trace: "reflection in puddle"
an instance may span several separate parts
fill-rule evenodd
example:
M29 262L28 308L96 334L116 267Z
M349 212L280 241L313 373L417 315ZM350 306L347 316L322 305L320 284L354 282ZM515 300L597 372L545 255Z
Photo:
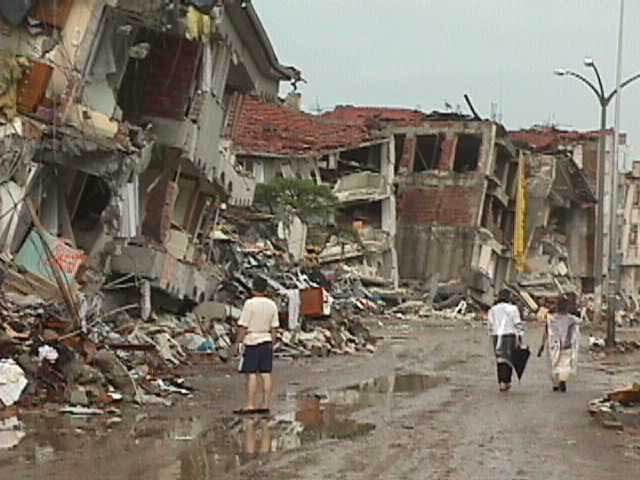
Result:
M295 392L285 392L286 414L271 417L231 417L221 424L204 416L176 416L175 412L153 417L142 414L113 426L104 418L78 420L60 416L32 418L26 421L28 434L19 447L30 452L22 458L30 465L41 465L56 462L63 452L92 451L86 458L87 464L81 467L77 456L70 457L76 469L92 468L98 478L116 478L115 467L125 475L121 478L176 480L204 480L229 474L250 462L266 462L274 453L294 450L321 440L354 440L369 435L375 428L375 424L354 420L354 414L369 407L387 405L392 410L394 399L416 395L445 382L445 378L420 375L391 375L370 380L338 390L300 396ZM116 466L111 462L115 454L121 456Z

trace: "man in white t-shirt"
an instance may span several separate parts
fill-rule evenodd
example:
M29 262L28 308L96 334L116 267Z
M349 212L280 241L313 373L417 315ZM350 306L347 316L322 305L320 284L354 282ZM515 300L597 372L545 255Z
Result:
M273 347L276 337L276 331L279 326L278 311L277 306L274 301L266 297L267 283L263 278L257 277L253 283L254 296L245 302L238 325L238 334L237 341L239 350L243 354L240 372L248 375L247 400L246 407L235 412L240 414L253 413L270 413L273 386L271 377L273 358ZM263 391L263 404L258 408L258 373L262 379Z

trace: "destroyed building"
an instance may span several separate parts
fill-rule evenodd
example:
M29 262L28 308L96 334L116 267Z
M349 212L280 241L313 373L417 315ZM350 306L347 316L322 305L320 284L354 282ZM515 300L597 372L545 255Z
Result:
M48 263L42 261L43 247L31 227L30 208L70 282L88 257L96 273L130 274L150 281L155 290L175 298L203 301L215 286L216 273L208 264L206 244L212 227L213 206L223 201L236 205L250 205L255 187L253 176L240 168L221 137L231 98L237 93L253 93L275 98L281 81L301 79L298 70L280 64L252 4L238 1L175 1L33 0L0 4L0 99L2 166L9 182L2 185L3 253L29 274L53 281Z
M569 292L581 291L582 285L581 279L591 277L593 267L593 250L589 249L589 231L593 232L594 211L596 197L584 173L567 152L560 151L552 154L539 153L522 150L523 164L525 169L527 208L526 249L526 264L524 269L518 276L518 284L535 298L560 295Z
M355 122L394 138L397 203L397 245L400 277L404 280L443 282L453 280L463 281L477 298L490 302L495 289L509 279L513 269L512 250L518 166L517 153L503 127L493 122L476 120L456 114L429 114L405 109L340 106L325 116Z
M567 156L572 159L579 176L585 180L594 197L598 199L597 182L599 141L603 134L599 131L583 132L557 129L553 127L533 127L529 129L510 132L513 142L527 151L556 156ZM594 260L597 208L594 203L592 206L573 211L571 216L587 216L579 221L580 235L575 235L569 250L569 266L583 293L592 293L594 286ZM612 130L605 130L604 135L605 159L605 182L603 209L603 237L604 245L608 245L609 229L609 216L611 161L614 137ZM610 252L605 248L603 253L602 266L603 275L606 276ZM627 147L626 134L620 134L621 161L625 156ZM620 169L624 162L618 162Z
M310 179L317 183L331 185L340 205L335 224L355 228L360 239L343 245L333 237L321 249L317 260L326 267L338 262L347 264L360 279L371 284L389 284L397 286L398 272L395 245L396 221L396 208L393 187L395 168L393 141L392 135L375 132L364 126L304 113L299 110L299 98L293 93L286 102L272 102L255 95L236 95L230 103L230 115L224 133L231 143L237 162L253 173L257 182L267 183L277 177ZM293 220L289 235L289 248L295 259L303 259L307 233L306 226Z
M640 241L639 237L640 229L640 162L636 161L633 165L632 170L624 176L622 188L619 193L623 206L623 216L624 220L619 238L619 244L621 252L620 278L622 290L626 293L636 297L640 292Z

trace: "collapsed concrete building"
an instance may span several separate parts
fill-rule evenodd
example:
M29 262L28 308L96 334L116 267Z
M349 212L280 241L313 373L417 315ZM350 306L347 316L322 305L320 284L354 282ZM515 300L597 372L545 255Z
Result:
M527 202L526 257L526 268L518 276L518 284L534 297L538 298L558 295L569 292L580 292L582 287L581 279L591 277L593 265L593 251L589 249L589 232L593 232L594 212L596 197L585 175L568 153L564 152L545 154L522 150L523 163L525 171Z
M623 292L637 298L640 294L640 175L640 162L635 161L631 171L624 175L622 187L619 191L623 207L623 222L619 237L619 243L621 252L620 265L620 282Z
M327 118L349 120L394 138L398 228L396 240L400 277L404 280L434 282L461 281L475 297L485 302L491 301L495 289L511 279L514 269L512 253L518 166L518 156L504 128L497 123L477 120L456 114L424 113L406 109L342 106L327 114Z
M230 116L225 129L226 138L231 142L237 162L253 173L257 182L267 183L278 177L308 179L331 186L340 204L339 212L335 221L339 225L353 227L358 231L359 241L340 245L334 236L318 255L319 263L326 266L339 262L347 264L363 281L370 283L398 285L398 272L395 245L396 221L395 195L393 189L395 165L392 135L372 131L364 126L308 114L299 110L299 98L294 94L288 98L288 104L265 100L255 95L237 95L230 103ZM306 245L306 227L299 224L290 231L290 250L296 260L303 259Z
M228 144L221 142L222 130L234 93L253 93L276 98L281 80L300 81L298 70L281 65L252 5L241 1L179 1L31 0L22 2L3 2L0 6L0 139L3 171L8 181L0 188L2 204L2 249L5 260L12 259L32 278L20 278L21 283L53 279L52 267L45 254L49 248L71 284L83 264L98 276L108 272L147 280L157 293L179 300L202 301L209 298L219 275L208 260L208 244L213 226L214 206L224 201L234 205L250 205L256 181L237 164ZM43 229L31 229L32 220Z
M565 176L574 172L574 178L568 179L567 183L578 181L582 183L586 182L582 189L585 194L587 187L592 193L582 197L581 207L564 211L558 223L571 223L571 228L565 228L569 234L569 266L582 293L592 293L594 289L596 226L597 209L593 201L584 202L590 195L598 199L597 184L599 142L604 134L605 159L604 157L605 171L603 200L603 229L602 236L604 245L608 245L609 229L611 170L614 134L612 130L583 132L562 130L551 127L534 127L529 129L510 132L511 137L516 145L532 153L551 155L557 158L571 158L572 162L565 160L561 161L571 169ZM624 169L624 159L626 155L627 143L626 135L620 134L620 158L617 166L620 170ZM604 248L602 263L603 278L606 282L609 248ZM620 195L617 200L623 201ZM620 217L619 224L623 224Z

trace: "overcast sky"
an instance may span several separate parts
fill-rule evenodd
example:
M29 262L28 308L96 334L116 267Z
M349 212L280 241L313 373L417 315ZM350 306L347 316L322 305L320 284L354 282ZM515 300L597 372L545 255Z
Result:
M309 83L301 88L306 109L314 109L317 101L324 110L339 104L419 107L424 111L444 110L444 102L467 109L462 95L468 93L481 116L490 117L492 102L499 102L504 124L511 129L553 123L560 128L595 129L599 124L599 105L593 93L575 79L552 75L556 67L567 67L592 78L592 73L581 64L585 56L594 57L608 90L615 88L615 67L619 0L253 0L281 62L299 67ZM640 0L625 0L623 79L640 71ZM621 117L623 130L627 132L637 157L640 153L640 85L639 81L623 90ZM609 125L613 127L614 105L609 106Z

